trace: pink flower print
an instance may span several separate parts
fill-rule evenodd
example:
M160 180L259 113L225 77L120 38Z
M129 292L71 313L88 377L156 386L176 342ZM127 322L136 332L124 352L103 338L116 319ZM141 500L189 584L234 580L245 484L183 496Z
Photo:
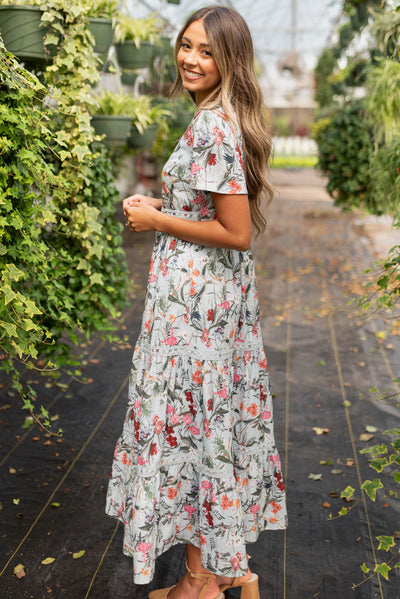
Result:
M172 414L170 413L174 412L174 408L169 403L166 408L166 413L168 414Z
M225 384L225 382L222 387L217 393L221 398L226 399L227 397L227 390Z
M214 491L212 490L211 489L210 496L210 501L211 503L215 503L217 498L216 499L216 495Z
M201 485L203 489L208 490L212 488L212 483L211 485L210 481L205 480L203 481L202 481Z
M215 138L214 136L214 140L217 146L220 146L222 143L225 136L224 132L218 129L218 127L214 127L213 131Z
M134 407L135 409L139 409L141 406L141 401L136 398L134 402Z
M177 339L173 334L173 327L171 327L170 335L169 336L165 341L166 344L170 346L176 345L177 341Z
M210 153L208 161L208 163L211 167L212 166L216 165L216 154L214 153Z
M259 511L260 507L259 505L254 505L250 507L250 511L253 515L254 513L254 520L256 520L256 516L258 511Z
M200 210L201 217L202 216L208 216L209 214L209 210L207 206L202 206Z
M236 571L239 569L240 565L240 561L236 556L232 556L230 560L232 567L233 570Z
M270 456L269 457L270 461L279 468L280 468L280 460L278 455L274 454Z
M204 419L203 424L204 433L207 439L208 438L211 436L211 431L209 423L210 422L206 419Z
M191 168L191 179L192 181L194 176L199 170L200 172L200 167L194 163L192 163Z
M124 509L125 509L125 505L123 504L119 507L118 511L118 515L121 519Z
M226 310L229 310L230 306L230 302L227 300L226 300L217 306L221 307Z
M139 466L143 466L146 462L141 456L139 456L138 455L137 462Z
M192 420L191 416L188 414L184 414L182 418L182 419L186 426L189 426L191 424Z
M196 513L197 509L192 506L188 505L186 505L185 504L184 509L188 514L190 518L192 515L192 514Z
M164 422L158 417L160 416L155 415L153 419L154 429L154 430L156 434L161 434L162 431L164 426Z
M234 383L238 383L240 381L240 377L237 371L237 369L235 369L233 377L233 381Z
M202 191L198 191L198 192L195 198L194 197L194 202L197 204L203 204L204 202L204 193L203 195Z
M149 550L152 546L152 544L142 542L138 544L138 550L143 553L143 561L145 561Z
M209 331L205 328L204 327L203 333L200 340L204 343L205 343L206 347L210 347L211 346L211 342L209 336Z
M263 420L269 420L271 417L271 412L267 410L264 410L261 416Z
M186 131L184 135L184 140L185 140L188 147L191 147L193 144L192 128L190 126Z
M244 363L247 364L250 362L251 356L251 352L249 351L245 351L243 361L244 359Z
M170 421L171 419L172 424L176 424L180 422L180 418L175 409L171 416Z
M165 258L161 261L160 268L160 270L163 276L166 276L168 272L168 260L169 259Z
M173 250L175 246L177 241L176 239L172 239L169 245L169 250Z
M156 280L156 275L153 273L151 274L149 279L150 283L154 283Z
M193 425L189 427L189 431L194 435L199 435L200 431L198 427L194 425Z

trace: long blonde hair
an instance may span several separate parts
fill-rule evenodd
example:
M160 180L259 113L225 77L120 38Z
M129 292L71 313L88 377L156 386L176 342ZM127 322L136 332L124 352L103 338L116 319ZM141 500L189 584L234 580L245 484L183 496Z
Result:
M178 35L175 47L175 60L179 51L184 33L191 23L202 20L211 52L222 79L219 84L202 103L200 107L210 109L221 106L231 121L236 113L241 131L245 155L244 168L248 191L252 221L257 233L265 231L266 222L261 206L264 197L269 204L273 196L272 188L267 178L269 160L272 148L271 135L263 116L265 109L262 93L254 71L254 52L251 34L245 21L237 11L229 7L219 6L210 6L198 10L189 18ZM171 91L172 97L185 92L178 68L178 75Z

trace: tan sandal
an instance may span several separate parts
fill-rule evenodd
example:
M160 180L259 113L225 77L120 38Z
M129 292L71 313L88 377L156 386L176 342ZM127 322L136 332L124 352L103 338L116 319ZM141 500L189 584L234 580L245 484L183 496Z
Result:
M222 592L228 589L242 587L240 599L260 599L259 589L258 582L258 574L252 573L251 578L245 581L239 582L239 579L234 579L234 582L231 584L223 584L219 587Z
M198 599L204 599L209 582L217 577L215 575L210 573L206 574L205 573L197 574L192 572L188 566L186 561L186 569L189 574L191 578L199 579L204 581L204 585L201 589ZM173 589L177 585L173 585L172 587L156 590L149 593L148 599L167 599L169 591ZM218 595L213 599L224 599L224 593L220 591Z

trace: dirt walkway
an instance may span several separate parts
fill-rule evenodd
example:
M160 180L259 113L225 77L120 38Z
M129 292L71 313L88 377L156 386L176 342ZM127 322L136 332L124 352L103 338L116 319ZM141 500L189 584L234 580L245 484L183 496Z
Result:
M369 320L361 319L354 304L346 303L360 288L364 269L371 265L374 249L359 218L339 213L323 190L321 178L309 171L276 171L272 174L279 193L270 210L268 234L254 246L260 292L264 338L275 397L276 435L286 474L290 526L286 532L264 533L250 549L252 569L260 574L261 599L399 599L400 577L390 572L389 583L376 576L352 590L352 584L363 580L360 565L364 562L371 568L389 556L378 553L376 536L399 530L399 502L394 496L379 494L376 502L362 501L344 518L328 520L345 506L339 492L351 484L360 498L360 480L376 477L359 450L373 443L389 442L383 431L398 425L400 412L395 402L375 402L369 389L375 385L384 390L399 373L399 329L392 330L379 315ZM174 548L159 559L155 579L149 587L132 587L131 561L121 554L122 528L104 514L105 493L113 449L125 412L130 359L140 323L152 236L133 236L125 232L127 253L134 278L129 309L125 312L120 344L111 345L97 340L85 348L82 367L89 382L84 385L73 380L63 380L61 386L42 387L41 398L59 418L65 434L60 442L48 438L35 427L23 431L24 414L7 407L17 400L5 388L2 396L0 473L1 493L0 599L111 599L146 598L148 590L172 584L184 569L184 553L181 547ZM359 439L369 425L377 428L369 443ZM13 573L15 565L24 564L26 576L19 581ZM83 557L74 560L72 554L85 549ZM47 566L40 563L49 556L56 560ZM238 593L226 592L227 599L239 597Z

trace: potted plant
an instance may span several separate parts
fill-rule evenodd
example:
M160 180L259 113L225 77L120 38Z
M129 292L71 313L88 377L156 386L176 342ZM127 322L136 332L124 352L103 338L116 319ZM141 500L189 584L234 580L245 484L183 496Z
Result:
M149 67L151 63L154 43L156 42L159 30L159 20L154 13L148 18L135 19L126 15L120 14L115 29L115 44L117 59L122 69L133 69Z
M44 38L46 34L46 29L41 20L44 11L40 9L40 0L26 0L22 3L17 0L10 2L4 0L0 8L0 31L5 47L18 58L25 61L45 62L50 56L50 51L44 47Z
M0 9L0 31L5 47L21 60L31 62L43 62L49 59L54 54L53 37L46 42L45 38L50 24L46 19L43 23L44 5L42 0L3 0ZM118 2L114 0L82 0L80 7L83 16L88 17L88 28L94 39L94 51L100 55L104 60L113 41L113 19L117 13ZM63 10L63 0L59 0L59 9Z
M133 97L122 93L108 92L104 92L98 99L98 108L95 114L92 115L91 123L94 128L97 135L105 135L105 143L110 146L117 145L125 145L131 125L132 119L135 115L136 105Z
M153 103L153 99L149 96L143 95L135 98L136 106L135 115L132 121L127 142L130 148L142 150L150 150L156 140L157 134L160 128L167 128L168 119L172 116L172 112L165 103Z
M112 44L114 35L114 22L118 13L118 0L85 0L84 5L87 9L88 27L95 40L94 50L104 61Z

